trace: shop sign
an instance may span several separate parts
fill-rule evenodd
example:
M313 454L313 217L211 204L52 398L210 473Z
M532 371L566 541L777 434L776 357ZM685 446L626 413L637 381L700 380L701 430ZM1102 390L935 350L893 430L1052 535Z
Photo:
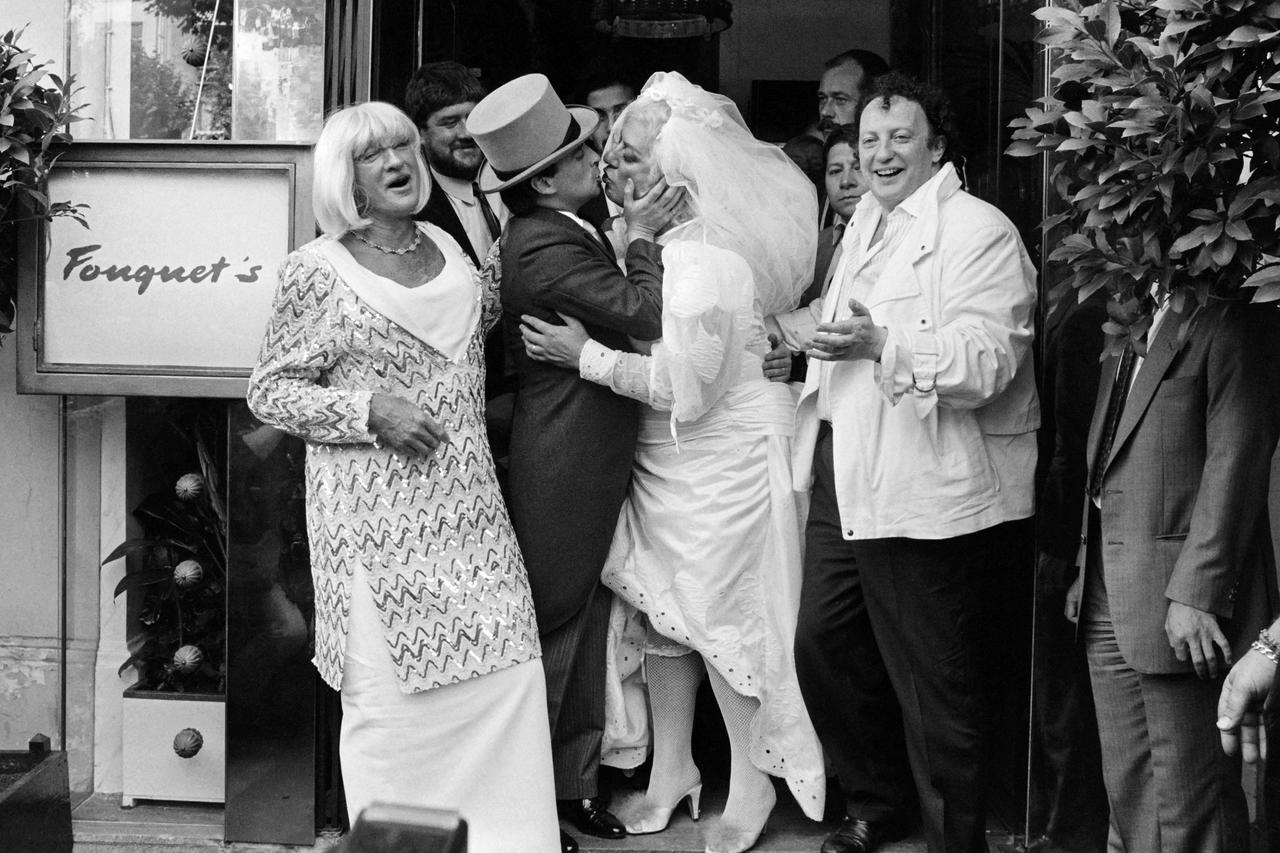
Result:
M276 285L276 270L288 252L315 235L310 198L310 146L290 143L183 142L80 142L60 159L50 178L50 198L86 204L87 229L67 217L30 227L24 247L19 315L19 391L34 393L242 397L262 339Z

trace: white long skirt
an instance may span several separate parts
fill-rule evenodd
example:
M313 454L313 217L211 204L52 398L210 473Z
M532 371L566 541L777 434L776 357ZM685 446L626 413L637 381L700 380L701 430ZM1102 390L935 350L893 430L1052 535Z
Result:
M641 669L645 651L668 654L672 651L655 647L635 609L646 615L648 626L678 645L697 651L740 694L758 699L761 705L750 723L750 757L759 769L785 779L798 803L811 818L821 820L826 797L822 751L800 694L792 653L801 582L798 514L790 477L790 438L780 435L721 435L682 440L678 448L671 442L646 442L645 437L660 439L669 426L660 414L646 413L629 493L601 579L619 599L612 613L608 669L605 763L626 768L643 760L648 738Z
M540 659L452 685L412 694L401 693L364 571L358 568L354 579L348 638L341 694L343 714L339 749L348 809L352 822L373 801L457 810L468 823L469 853L550 853L559 849L559 827L556 813L544 673Z

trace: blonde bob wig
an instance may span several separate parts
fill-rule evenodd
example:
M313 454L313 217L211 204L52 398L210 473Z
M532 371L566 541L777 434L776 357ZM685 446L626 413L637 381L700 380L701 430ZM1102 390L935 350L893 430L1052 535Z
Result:
M391 146L409 140L412 144L419 181L417 211L425 205L431 190L431 179L423 156L419 131L410 118L398 108L388 103L373 101L344 108L329 115L314 148L313 208L317 223L326 235L339 237L348 231L366 227L371 223L357 203L354 162L357 155L372 147Z

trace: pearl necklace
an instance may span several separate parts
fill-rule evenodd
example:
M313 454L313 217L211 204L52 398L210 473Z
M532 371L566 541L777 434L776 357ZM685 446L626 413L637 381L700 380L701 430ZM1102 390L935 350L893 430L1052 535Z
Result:
M356 231L351 232L356 239L376 250L386 254L397 255L404 255L413 252L420 246L422 237L422 231L415 227L413 240L406 247L398 249L387 247L366 238L360 233Z

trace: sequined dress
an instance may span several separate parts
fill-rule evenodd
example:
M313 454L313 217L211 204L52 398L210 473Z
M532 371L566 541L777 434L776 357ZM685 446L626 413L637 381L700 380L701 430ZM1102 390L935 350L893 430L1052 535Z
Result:
M280 284L257 368L251 378L248 402L257 418L307 440L307 509L316 605L315 665L328 685L341 690L354 564L364 567L403 692L419 692L490 673L540 657L538 634L524 566L497 483L485 433L483 338L499 314L496 282L486 281L475 290L481 314L460 357L452 360L369 306L335 270L335 241L324 236L290 254L280 269ZM449 432L450 439L431 463L403 457L375 444L366 424L373 392L397 394L417 403ZM461 253L444 232L430 225L428 232L441 248Z
M316 665L326 682L341 691L343 714L339 743L348 812L354 817L377 801L457 810L467 822L471 853L550 852L559 849L544 672L525 568L498 487L484 431L484 334L497 315L497 284L482 280L451 238L436 226L420 224L446 258L439 276L409 289L362 267L336 239L322 238L289 255L280 272L280 288L247 399L259 419L307 439L307 511L316 605ZM367 428L370 399L374 392L397 394L420 406L447 430L449 439L431 460L401 457L374 442Z

